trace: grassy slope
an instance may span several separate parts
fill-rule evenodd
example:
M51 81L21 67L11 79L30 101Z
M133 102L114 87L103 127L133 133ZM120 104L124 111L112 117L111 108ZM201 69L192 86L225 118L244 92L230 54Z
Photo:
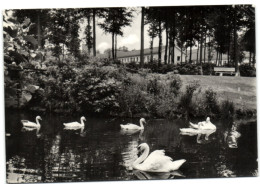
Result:
M243 77L221 76L209 76L189 75L182 75L180 76L183 82L183 90L186 85L194 80L199 80L200 86L201 84L202 91L210 87L211 88L216 92L219 98L217 99L221 101L226 99L234 102L234 104L237 108L256 109L256 78L254 77Z

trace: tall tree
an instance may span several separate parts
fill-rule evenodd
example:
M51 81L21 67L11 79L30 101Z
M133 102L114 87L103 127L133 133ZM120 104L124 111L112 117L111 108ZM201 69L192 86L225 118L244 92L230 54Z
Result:
M105 33L111 33L112 35L112 56L114 60L116 55L115 52L115 47L116 43L115 42L115 38L117 35L122 36L123 36L122 28L126 26L129 26L132 21L133 14L132 16L132 14L133 10L128 8L106 8L102 14L101 13L101 18L103 18L105 20L101 23L99 23L99 26L103 29Z
M141 9L141 47L140 51L141 49L140 54L140 67L143 67L144 63L144 19L145 9L143 6Z

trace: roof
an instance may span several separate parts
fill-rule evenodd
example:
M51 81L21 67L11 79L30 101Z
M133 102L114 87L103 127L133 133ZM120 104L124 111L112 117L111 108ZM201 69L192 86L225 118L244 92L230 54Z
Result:
M140 50L133 50L131 51L117 51L117 58L131 57L136 56L140 56ZM150 55L150 48L146 48L145 50L144 48L144 55ZM106 53L98 55L98 57L104 58L109 57L108 54L109 53ZM158 47L153 47L153 54L157 54L158 52ZM165 46L162 46L162 50L166 49L165 48ZM181 49L176 46L175 49L176 47L179 51ZM111 52L110 55L112 55Z
M197 60L197 50L199 49L192 49L192 60L195 61ZM211 60L216 60L217 54L216 50L212 50L211 55L212 56ZM227 55L228 54L222 54L222 60L228 60ZM243 54L244 52L244 58L248 58L249 56L249 52L245 52L244 50ZM206 49L205 58L207 61L208 59L208 49ZM202 55L202 60L204 60L204 50L203 48ZM188 49L187 56L189 60L190 53ZM198 61L200 58L200 49L198 55Z

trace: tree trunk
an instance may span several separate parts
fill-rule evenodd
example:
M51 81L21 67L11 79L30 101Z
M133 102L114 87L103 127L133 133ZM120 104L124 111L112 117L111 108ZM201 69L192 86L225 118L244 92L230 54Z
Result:
M41 10L37 11L37 34L38 48L41 49L42 47L41 36L41 32L40 17L40 12L39 11Z
M88 53L90 56L91 52L91 48L90 35L91 35L90 32L90 15L88 15L87 18L87 32L88 36L87 34L87 41Z
M208 61L209 63L211 59L210 58L210 49L211 49L210 45L211 47L210 42L210 34L209 36L208 39L209 37L208 48Z
M187 60L188 57L187 46L185 46L185 63L189 62L187 61L188 59Z
M173 37L172 46L172 64L176 63L175 62L175 36Z
M192 44L190 44L190 57L189 62L192 63Z
M218 63L218 52L217 50L216 61L216 66Z
M172 44L171 39L171 35L169 35L169 42L168 55L168 62L166 63L170 64L171 62L171 50Z
M222 67L223 65L222 56L223 54L221 52L220 57L221 58L220 61Z
M114 33L112 33L112 58L113 60L115 55L114 54Z
M251 65L251 56L252 52L250 50L249 61L249 65Z
M154 38L152 38L150 48L150 62L153 62L153 42Z
M115 34L115 50L114 55L115 53L115 59L117 59L117 34Z
M206 60L206 47L207 49L206 44L206 31L205 33L205 38L204 42L205 40L204 45L204 59L203 57L204 60L204 64Z
M141 47L140 51L141 49L140 56L140 67L143 67L144 63L144 7L142 7L141 18Z
M158 54L158 64L160 67L161 63L161 53L162 39L162 35L161 20L159 16L159 39Z
M200 44L200 65L202 62L202 58L203 44L203 33L201 30Z
M197 56L196 64L197 62L198 64L199 59L198 61L199 57L199 43L198 43Z
M181 46L181 63L182 65L183 55L183 46Z
M167 23L166 25L166 42L165 49L164 62L165 66L167 63L167 58L168 44L168 32Z
M93 9L93 56L96 56L96 28L95 25L96 27L95 22L95 11L96 11L94 7Z
M234 7L235 14L234 12L234 58L235 66L236 76L237 76L239 72L238 70L239 70L238 66L237 51L237 30L236 15L236 11Z
M253 66L255 66L255 51L253 54Z

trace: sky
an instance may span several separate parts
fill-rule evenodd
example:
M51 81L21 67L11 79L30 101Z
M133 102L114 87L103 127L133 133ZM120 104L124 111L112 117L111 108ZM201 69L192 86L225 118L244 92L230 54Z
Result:
M125 46L130 50L140 50L140 46L141 42L140 43L141 33L141 8L136 8L136 12L133 12L133 16L131 25L123 28L123 33L124 35L122 37L120 36L117 37L117 48L122 47L120 46ZM96 49L103 53L107 48L111 48L112 46L112 35L110 34L105 34L103 30L97 25L96 28ZM144 48L149 48L150 46L150 39L148 35L148 31L149 25L145 25L144 30ZM158 38L154 39L154 46L156 47L158 44ZM165 42L165 32L164 30L162 38L163 40L163 45ZM80 32L80 37L83 38L85 34L81 33ZM101 22L103 20L97 20L97 22ZM83 24L82 29L84 26Z

